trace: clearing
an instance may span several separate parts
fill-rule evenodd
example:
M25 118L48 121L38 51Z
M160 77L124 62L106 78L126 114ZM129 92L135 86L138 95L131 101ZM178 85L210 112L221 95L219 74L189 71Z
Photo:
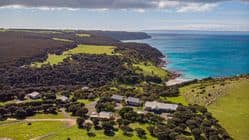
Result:
M76 36L81 37L91 37L91 35L89 34L76 34Z
M161 78L163 80L167 79L168 78L168 74L167 71L161 68L148 63L149 64L140 63L138 64L133 64L134 67L137 67L142 70L137 70L137 73L142 73L146 76L157 76Z
M52 38L53 40L60 41L68 42L72 42L74 41L66 39L60 38Z
M64 61L64 59L71 57L72 54L79 54L83 53L90 54L100 54L113 55L115 54L114 51L115 46L109 46L91 45L86 45L80 44L82 45L78 45L77 47L67 51L63 52L64 53L60 55L52 54L48 54L48 57L46 61L42 62L36 62L31 64L32 67L38 67L38 68L42 66L43 65L47 64L54 65L58 64Z

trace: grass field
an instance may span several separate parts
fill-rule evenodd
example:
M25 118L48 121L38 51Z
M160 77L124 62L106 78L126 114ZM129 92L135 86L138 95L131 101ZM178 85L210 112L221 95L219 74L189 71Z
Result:
M124 136L122 130L118 130L115 134L114 136L108 136L104 135L103 130L97 130L99 131L93 130L90 131L93 132L97 135L95 137L91 137L87 136L87 132L85 130L79 129L75 126L71 128L56 134L56 135L49 137L46 139L44 140L61 140L66 139L70 137L71 140L78 140L82 139L87 140L141 140L140 138L136 136L135 131L133 132L133 136ZM146 126L148 125L142 125L135 123L137 124L131 124L130 126L133 128L137 128L139 127L144 129L145 130L146 130L147 135L146 135L148 140L156 140L156 138L152 137L146 129Z
M16 30L17 29L10 29L10 31L24 32L36 33L47 34L60 34L63 32L55 31L50 31L46 30L48 31L44 30L29 30L25 29L27 30L20 29Z
M208 110L213 114L213 116L219 120L221 125L224 127L235 140L247 140L249 136L248 129L249 131L249 108L248 110L249 102L249 80L245 78L241 78L234 80L226 80L222 81L214 82L207 81L203 83L193 84L185 87L180 90L182 95L186 98L189 103L195 103L203 105L207 105Z
M74 41L66 39L60 38L52 38L53 40L60 41L68 42L72 42Z
M60 55L50 54L49 53L47 60L43 62L36 62L31 64L32 67L38 67L38 68L45 64L55 65L60 63L64 61L64 59L68 58L69 57L73 54L79 54L83 53L90 54L101 54L114 55L114 46L108 46L90 45L78 45L77 47L67 51L63 52L64 53Z
M10 122L0 125L0 138L11 138L15 140L28 140L34 138L35 138L46 135L50 135L56 132L60 132L64 129L66 128L64 123L60 122L32 122L32 125L28 125L27 122L23 122Z
M17 100L13 100L2 102L0 102L0 105L6 105L16 103L17 104L22 103L33 102L38 101L38 102L43 100L41 99L36 99L34 100L28 99L26 100L21 101Z
M89 137L87 134L86 130L82 129L78 129L76 125L72 127L67 127L65 123L61 122L34 122L33 121L31 125L26 124L28 123L23 121L22 122L18 121L5 121L1 123L0 124L0 138L11 138L15 140L25 140L32 139L53 140L67 140L65 139L69 138L72 140L83 140L81 139L88 140L140 140L140 139L137 135L136 137L136 132L134 131L132 136L124 136L122 130L120 130L116 131L114 136L108 136L104 135L103 130L93 130L93 127L91 131L92 132L93 132L97 135L94 137ZM134 129L137 128L142 128L147 131L146 132L147 139L151 140L155 140L157 138L152 137L146 129L147 125L142 125L137 123L129 125Z
M78 99L77 102L82 103L84 103L86 105L91 103L96 100L98 99L93 100L83 99Z
M89 34L76 34L76 36L83 37L91 37L91 35Z
M7 29L0 28L0 32L2 32L9 31Z
M228 90L228 94L221 98L220 98L215 102L209 106L208 107L209 111L213 113L214 117L216 117L220 122L223 127L225 127L228 132L233 136L235 140L247 140L249 137L249 108L248 110L249 104L249 81L240 81L239 83L235 84L234 83L234 87Z
M30 117L27 118L29 119L58 119L65 118L64 114L60 112L57 114L46 114L40 113Z
M116 47L112 46L107 46L91 45L77 45L79 46L75 48L65 52L62 54L77 54L81 53L94 54L102 54L113 55L114 51L114 48Z
M167 97L166 99L162 98L164 100L169 101L175 103L181 103L183 105L187 106L188 104L188 103L184 97L185 96L180 96L176 97Z
M163 79L163 80L167 78L168 76L167 70L166 72L164 69L163 69L159 67L153 66L155 65L148 64L146 65L142 63L138 64L133 64L134 67L138 67L138 68L142 69L142 73L145 75L155 75ZM136 71L139 73L141 73L141 71Z

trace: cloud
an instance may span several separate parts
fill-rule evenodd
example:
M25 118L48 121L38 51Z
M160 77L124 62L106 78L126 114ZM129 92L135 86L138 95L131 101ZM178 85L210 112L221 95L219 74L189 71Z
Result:
M209 11L213 9L219 5L216 3L208 3L204 4L196 3L190 3L186 4L185 6L183 6L176 11L180 13L193 12L204 12Z
M159 1L157 5L158 5L159 8L168 8L175 7L180 5L180 2L178 1Z
M37 8L41 10L69 10L73 11L81 8L94 9L110 9L108 10L117 9L131 9L134 11L139 12L143 12L147 9L166 9L173 8L177 9L178 12L198 12L207 11L212 9L217 6L216 3L224 1L231 1L229 0L0 0L0 8L33 8ZM245 2L243 1L249 2L249 0L239 0Z
M134 9L133 11L140 13L144 13L146 11L143 9Z

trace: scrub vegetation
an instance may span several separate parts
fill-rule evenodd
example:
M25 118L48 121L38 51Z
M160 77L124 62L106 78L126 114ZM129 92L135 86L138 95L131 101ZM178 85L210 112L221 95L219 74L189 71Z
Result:
M163 55L160 51L146 44L132 43L124 43L118 40L124 38L131 38L126 35L131 35L135 39L148 37L148 35L141 33L86 31L30 30L12 30L7 32L0 32L0 47L1 51L0 70L0 121L0 138L10 138L19 140L34 139L44 139L53 140L70 139L121 140L156 139L160 140L171 139L188 139L190 138L211 140L218 139L223 139L230 140L231 138L227 132L204 106L187 104L179 90L179 85L167 87L164 83L174 75L169 72L161 68ZM145 105L147 101L155 101L164 104L165 108L161 109L147 106ZM115 101L112 97L113 95L118 95L131 101L124 100ZM204 95L202 105L206 105L212 98L204 98L210 94ZM79 36L79 34L89 34L89 36L83 35Z

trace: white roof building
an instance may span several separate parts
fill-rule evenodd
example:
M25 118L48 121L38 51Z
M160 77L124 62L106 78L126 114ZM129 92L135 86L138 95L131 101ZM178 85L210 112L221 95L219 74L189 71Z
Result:
M97 118L106 119L110 119L113 115L113 113L111 112L107 112L103 111L99 113L94 112L89 116L92 118Z
M40 97L40 93L35 91L33 92L28 94L27 96L30 98L35 99Z
M60 96L58 99L64 102L68 100L68 97L64 96Z
M158 111L162 110L160 111L169 110L176 110L178 106L179 105L173 104L162 103L155 101L152 102L148 101L146 102L145 103L145 109L148 110L153 110Z
M112 95L111 99L115 100L115 101L119 102L123 101L124 97L125 96L117 95Z
M141 105L141 102L139 98L129 97L128 97L126 101L129 105L132 105L137 106Z

